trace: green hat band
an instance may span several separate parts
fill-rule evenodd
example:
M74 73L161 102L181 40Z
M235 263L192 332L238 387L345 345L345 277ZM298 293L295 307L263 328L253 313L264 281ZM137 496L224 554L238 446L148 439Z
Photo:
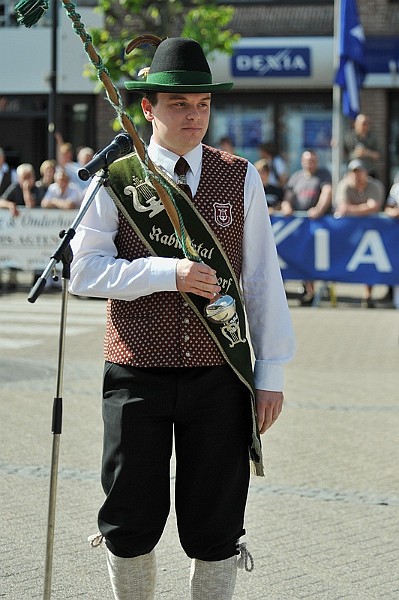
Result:
M146 80L146 83L166 85L189 85L212 84L212 75L209 73L197 71L167 71L161 72L149 73Z

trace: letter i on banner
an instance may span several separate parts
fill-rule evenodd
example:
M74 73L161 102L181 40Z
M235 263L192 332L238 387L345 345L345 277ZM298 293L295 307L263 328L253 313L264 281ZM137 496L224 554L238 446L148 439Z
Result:
M314 233L314 240L315 262L315 269L318 271L328 271L330 268L330 232L326 229L321 228L317 228Z

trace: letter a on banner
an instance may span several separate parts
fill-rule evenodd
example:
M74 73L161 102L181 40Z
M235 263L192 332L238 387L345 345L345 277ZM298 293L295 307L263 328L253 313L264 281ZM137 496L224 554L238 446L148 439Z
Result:
M347 270L350 272L356 271L360 264L374 264L377 271L387 273L392 271L392 265L387 254L381 237L378 231L372 230L365 232L356 250L347 266Z

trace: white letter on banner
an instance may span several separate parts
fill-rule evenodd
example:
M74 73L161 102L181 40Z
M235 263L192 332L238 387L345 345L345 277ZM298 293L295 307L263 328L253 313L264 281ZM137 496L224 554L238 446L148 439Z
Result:
M330 233L327 229L317 228L314 233L315 255L315 269L319 271L328 271L330 268Z
M290 236L293 232L301 226L303 219L301 218L295 218L289 222L285 225L284 219L276 221L272 224L272 228L274 236L276 247L285 239ZM279 256L279 264L281 269L287 268L287 263Z
M251 59L249 56L245 55L238 55L236 59L236 65L238 70L242 71L246 71L250 70L252 66Z
M360 242L355 252L347 266L347 270L351 272L355 271L360 264L374 264L377 271L382 272L392 272L392 267L387 254L380 235L378 231L369 230L365 233Z

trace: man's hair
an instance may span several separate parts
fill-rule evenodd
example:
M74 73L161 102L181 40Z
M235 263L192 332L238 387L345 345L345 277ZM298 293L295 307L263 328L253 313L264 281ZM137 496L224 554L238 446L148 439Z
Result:
M271 142L263 142L258 145L258 150L261 152L265 152L269 154L273 157L276 155L276 150L275 145Z
M151 105L154 106L157 104L158 100L158 96L157 92L146 92L144 95L145 98L147 98Z
M26 174L27 173L32 173L34 176L35 172L34 169L32 165L28 163L23 163L19 165L16 170L17 176L20 177Z

